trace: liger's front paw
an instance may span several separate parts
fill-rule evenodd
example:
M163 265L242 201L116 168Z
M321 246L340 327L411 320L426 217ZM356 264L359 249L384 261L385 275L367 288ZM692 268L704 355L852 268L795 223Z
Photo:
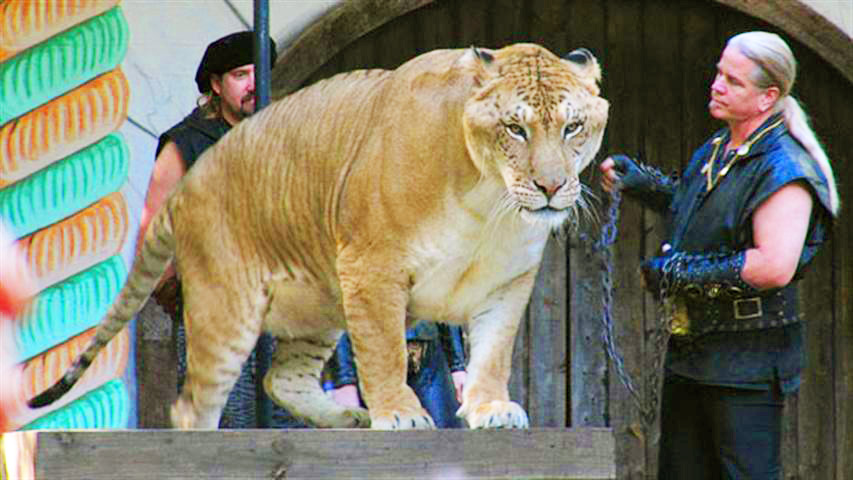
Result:
M435 429L435 425L433 420L424 408L410 409L400 408L398 409L388 409L378 410L370 409L370 424L372 429L379 430L398 430L421 429Z
M470 428L474 429L491 428L499 429L502 428L529 428L529 423L528 416L521 406L514 402L500 401L493 401L481 404L474 408L469 410L464 405L460 410L459 415L465 418Z

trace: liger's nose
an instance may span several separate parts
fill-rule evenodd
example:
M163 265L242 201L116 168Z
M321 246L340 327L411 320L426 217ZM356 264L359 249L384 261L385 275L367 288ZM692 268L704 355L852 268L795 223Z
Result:
M547 180L540 179L538 180L534 180L534 185L544 194L546 198L550 200L563 185L565 185L566 181L565 179L561 179Z

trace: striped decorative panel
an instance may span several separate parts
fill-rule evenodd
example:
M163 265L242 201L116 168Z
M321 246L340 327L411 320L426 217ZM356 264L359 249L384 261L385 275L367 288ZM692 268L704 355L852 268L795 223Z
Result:
M30 305L13 321L14 358L23 363L23 391L15 392L16 404L4 409L0 429L30 428L99 428L127 426L131 400L120 377L124 376L130 348L129 331L121 332L99 356L78 384L55 404L32 411L25 400L57 381L94 334L94 330L127 278L127 266L119 254L126 249L131 227L127 203L120 190L127 182L130 169L130 152L124 137L117 131L128 115L131 90L120 66L128 47L129 29L118 0L0 0L0 203L0 222L21 247L38 292Z

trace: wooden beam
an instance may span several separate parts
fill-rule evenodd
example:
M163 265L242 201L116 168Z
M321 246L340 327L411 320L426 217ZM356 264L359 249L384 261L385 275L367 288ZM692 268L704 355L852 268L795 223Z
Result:
M122 478L126 480L159 478L180 479L288 479L329 478L412 479L541 478L564 479L615 479L613 434L609 429L460 430L405 431L334 430L295 429L291 430L229 430L207 431L146 430L138 431L38 431L36 458L36 478L61 478L65 480L92 480Z
M849 36L835 25L802 1L778 0L767 0L758 2L750 0L716 0L717 2L747 14L766 21L783 30L816 52L825 60L836 68L848 81L853 82L853 42Z

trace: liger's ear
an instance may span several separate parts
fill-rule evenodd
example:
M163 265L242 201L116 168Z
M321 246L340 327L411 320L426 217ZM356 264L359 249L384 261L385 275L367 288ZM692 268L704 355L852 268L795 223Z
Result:
M464 54L459 61L462 66L472 73L475 83L478 87L484 84L486 79L489 75L495 59L493 52L491 50L472 46Z
M564 62L574 71L587 89L594 95L598 95L600 91L598 84L601 79L601 69L598 61L591 51L585 48L579 48L570 52L563 57Z

